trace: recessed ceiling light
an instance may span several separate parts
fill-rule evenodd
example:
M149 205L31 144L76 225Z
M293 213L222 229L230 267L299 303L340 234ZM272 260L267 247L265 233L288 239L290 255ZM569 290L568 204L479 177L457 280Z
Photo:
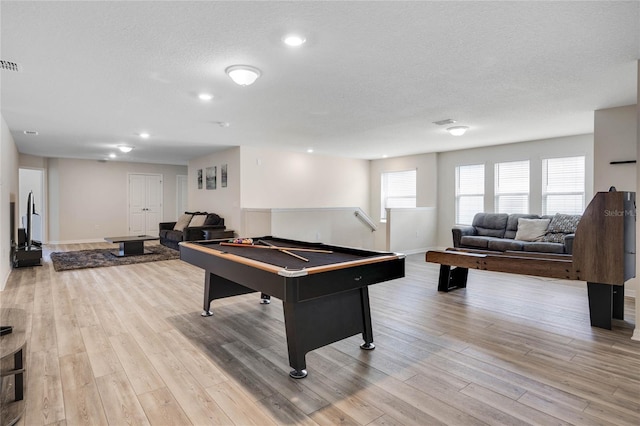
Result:
M140 138L146 139L150 137L150 134L146 132L142 132L138 134Z
M387 154L383 154L382 157L382 158L386 158L389 156Z
M114 153L110 153L109 156L109 158L116 158L116 154Z
M307 153L312 153L314 152L313 148L308 148L307 151Z
M293 47L298 47L305 43L306 41L307 40L303 37L295 34L290 34L283 37L283 42L287 45Z
M457 136L461 136L465 134L465 132L470 128L466 126L455 126L453 127L447 128L447 131L452 135Z
M213 95L212 95L208 93L200 93L198 96L199 99L203 101L209 101L213 99Z
M22 132L26 135L30 135L32 136L40 134L36 131L30 130L26 130Z
M126 153L132 151L133 147L125 145L119 145L118 148L121 152Z

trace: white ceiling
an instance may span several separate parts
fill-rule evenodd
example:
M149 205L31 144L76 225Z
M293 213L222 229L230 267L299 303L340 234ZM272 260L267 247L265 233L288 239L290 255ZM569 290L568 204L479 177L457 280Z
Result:
M316 153L366 159L450 150L593 132L593 110L636 103L637 61L640 57L640 2L591 1L587 2L324 2L17 2L1 1L1 60L20 63L21 72L1 71L1 110L20 152L37 156L103 159L120 143L136 146L130 154L119 154L118 160L186 165L189 159L233 146L266 146L303 152L312 146ZM245 63L260 68L263 74L252 87L238 87L224 73L226 66ZM448 118L471 128L465 136L454 137L432 122ZM305 34L308 42L295 50L281 44L281 37L292 30ZM199 91L209 91L216 97L206 104L196 98ZM152 137L142 141L135 134L148 130ZM37 136L24 135L25 130L39 131ZM222 127L216 122L230 122L229 127Z

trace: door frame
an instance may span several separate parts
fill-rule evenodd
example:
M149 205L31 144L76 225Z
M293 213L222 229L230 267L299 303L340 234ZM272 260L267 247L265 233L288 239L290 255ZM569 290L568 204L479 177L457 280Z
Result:
M180 215L184 213L188 207L188 202L184 210L183 208L181 212L181 205L178 205L182 195L184 195L187 200L188 200L188 175L184 175L178 174L176 177L176 221L180 216ZM181 180L184 180L186 184L186 194L181 194L181 186L180 184Z

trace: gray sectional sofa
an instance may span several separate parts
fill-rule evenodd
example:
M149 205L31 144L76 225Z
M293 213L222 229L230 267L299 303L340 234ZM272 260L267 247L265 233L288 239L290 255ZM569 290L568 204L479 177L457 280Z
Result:
M521 251L563 254L572 254L574 234L581 216L561 214L542 216L526 214L477 213L474 218L471 226L455 226L452 230L454 247L498 251Z

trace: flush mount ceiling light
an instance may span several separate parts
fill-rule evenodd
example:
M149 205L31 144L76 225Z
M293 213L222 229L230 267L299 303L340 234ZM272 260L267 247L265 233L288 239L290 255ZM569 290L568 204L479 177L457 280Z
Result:
M261 71L257 68L251 66L243 65L235 65L228 67L225 71L234 82L239 85L244 86L252 85L261 74Z
M291 47L298 47L305 43L306 39L303 37L299 35L293 34L289 34L285 36L284 36L282 40L287 45Z
M148 139L150 136L150 134L146 132L142 132L138 134L139 137L144 139Z
M126 153L132 151L133 147L125 145L119 145L118 148L121 152Z
M457 136L461 136L465 134L465 132L470 128L466 126L455 126L445 129L452 135Z
M212 95L208 93L200 93L199 95L198 93L198 98L203 101L209 101L213 99L213 95Z

